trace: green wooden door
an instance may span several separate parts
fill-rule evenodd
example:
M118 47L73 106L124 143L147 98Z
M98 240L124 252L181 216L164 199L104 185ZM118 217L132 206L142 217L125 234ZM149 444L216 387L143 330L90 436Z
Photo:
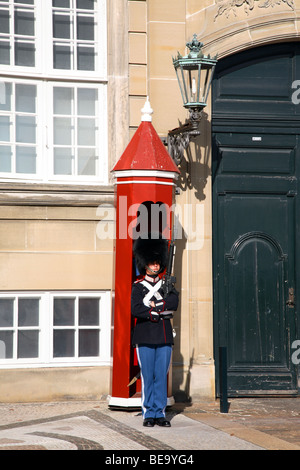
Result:
M287 97L287 90L282 89L282 80L277 82L279 89L274 88L271 96L268 89L263 93L269 81L260 79L265 73L269 75L269 67L265 68L263 57L270 64L271 48L259 49L259 60L255 59L254 51L241 56L240 66L219 70L214 88L220 100L214 108L213 131L213 180L214 260L214 314L215 356L218 370L218 346L227 346L228 378L228 396L236 396L264 394L297 394L298 366L292 362L292 342L297 339L297 269L299 228L297 215L299 191L300 141L297 126L297 114L294 109L293 122L278 121L278 113L284 115L290 103L282 98L281 109L276 93ZM285 88L289 82L286 77L282 77L282 61L292 62L293 69L299 50L287 45L281 51L280 59L275 53L272 71L275 77L285 78ZM222 80L239 83L236 100L232 91L230 96L233 106L229 106L226 117L222 92ZM240 82L243 73L248 76L259 76L260 89L256 92L254 84L250 94ZM269 97L267 104L268 116L252 112L265 94ZM272 103L277 98L276 117Z

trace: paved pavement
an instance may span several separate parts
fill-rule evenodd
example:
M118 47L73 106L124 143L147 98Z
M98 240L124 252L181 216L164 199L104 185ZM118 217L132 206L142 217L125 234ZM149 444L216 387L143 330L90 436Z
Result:
M152 428L143 428L140 410L118 410L109 408L106 399L102 398L98 401L74 401L47 403L28 403L24 404L4 403L0 404L0 450L93 450L112 451L104 453L106 459L115 459L120 458L121 453L115 451L134 451L152 451L154 460L158 451L164 455L163 459L170 459L170 454L184 459L200 450L300 450L300 398L269 398L231 399L229 413L220 413L219 401L198 401L191 403L177 403L168 409L167 415L171 421L171 428L163 428L156 426ZM104 463L130 463L135 468L134 462L107 461ZM156 463L172 463L166 461ZM125 455L130 458L130 452Z

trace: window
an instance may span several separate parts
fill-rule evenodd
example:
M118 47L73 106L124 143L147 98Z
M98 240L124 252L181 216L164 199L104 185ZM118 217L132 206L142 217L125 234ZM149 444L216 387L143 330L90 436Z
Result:
M17 2L1 0L0 3L0 63L5 65L16 66L35 67L36 39L35 33L36 27L36 14L34 0L21 0Z
M19 359L26 358L30 359L39 357L39 308L40 298L37 297L33 298L28 297L24 298L20 297L18 299L12 298L0 298L0 359Z
M100 298L82 297L66 297L54 297L53 302L53 357L98 357L100 351L99 318L99 306Z
M49 365L58 364L65 365L108 364L110 360L110 297L108 292L94 293L46 293L6 294L1 294L0 299L0 367L27 365Z
M53 167L54 175L61 175L92 176L98 173L97 169L98 161L98 151L99 143L97 138L99 125L97 116L100 111L98 108L98 90L95 88L56 86L53 91L53 103L54 107L53 120L53 143L54 163Z
M38 72L45 74L49 73L74 75L74 71L79 72L78 76L95 77L106 77L106 0L0 0L0 69L5 70L32 73Z
M106 17L105 0L5 0L0 0L0 74L5 75L0 81L0 178L5 179L31 180L44 182L95 183L107 184L107 120L106 35Z
M26 173L31 174L35 174L37 170L37 108L36 104L37 90L37 86L32 84L17 83L11 82L2 82L0 86L0 138L1 142L0 151L0 172L6 174L21 174Z
M53 22L53 67L56 69L81 70L95 70L97 56L96 52L95 41L97 26L95 7L96 2L93 0L62 0L53 0L53 10L52 14Z

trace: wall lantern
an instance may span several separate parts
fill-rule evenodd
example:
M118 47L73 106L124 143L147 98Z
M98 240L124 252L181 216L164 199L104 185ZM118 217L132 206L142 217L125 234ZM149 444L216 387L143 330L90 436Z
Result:
M182 161L184 150L188 147L191 138L200 134L199 128L202 112L206 106L214 71L217 61L216 57L205 56L202 51L203 43L199 42L197 38L197 34L194 34L191 42L185 43L190 51L188 55L182 56L178 53L177 57L173 59L173 63L176 73L183 101L183 106L188 109L190 114L189 120L183 125L168 132L168 150L177 165Z

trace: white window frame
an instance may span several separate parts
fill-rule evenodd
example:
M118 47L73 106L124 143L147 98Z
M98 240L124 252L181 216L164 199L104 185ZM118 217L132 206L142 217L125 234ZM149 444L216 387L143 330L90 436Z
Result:
M35 34L36 54L35 67L29 67L6 65L0 64L0 73L1 81L37 85L37 143L36 141L37 151L36 174L32 174L5 172L0 172L0 180L4 182L18 181L23 182L56 183L78 185L108 184L108 144L107 89L107 34L106 21L107 13L106 0L97 0L97 14L95 31L97 35L95 42L98 46L98 57L97 68L93 71L53 69L52 7L52 0L36 0L35 6L36 16ZM98 89L98 112L96 116L98 123L96 150L98 154L98 167L94 175L79 175L75 173L71 175L54 175L53 129L53 90L55 86L68 86L88 88L92 87Z
M20 72L31 73L32 71L36 72L40 67L37 63L38 59L41 55L39 47L41 47L41 43L38 43L37 38L38 36L37 31L41 32L43 30L39 25L40 21L35 20L35 42L36 52L35 59L36 59L35 63L35 67L17 66L10 64L8 65L0 64L0 72ZM14 25L14 18L11 13L16 10L13 8L27 9L35 12L35 18L39 17L38 16L38 10L39 2L35 5L31 5L25 6L7 3L0 0L0 8L2 7L9 10L10 16L10 26ZM15 36L14 32L10 31L9 36L10 41L9 44L11 45L14 41ZM12 47L11 56L13 56L14 47ZM26 41L26 36L24 36L24 41Z
M106 366L111 365L111 291L41 291L43 292L36 291L24 292L20 291L18 292L1 292L0 299L15 299L15 303L20 298L38 298L40 302L39 323L38 327L19 327L15 324L13 328L6 327L0 329L6 331L10 329L17 330L27 330L39 329L39 358L26 358L0 359L0 369L31 368L51 367L98 366ZM99 333L100 337L99 342L100 347L99 356L93 357L63 357L53 358L53 318L53 306L54 298L65 298L83 298L100 298L99 317L99 327L95 326L79 327L83 329L99 329ZM14 335L14 348L16 348L16 335ZM78 323L75 328L79 329ZM16 350L14 349L14 353L16 356ZM61 328L66 329L66 326ZM74 329L74 327L69 328Z
M36 293L22 293L18 295L12 292L6 294L4 293L0 295L0 299L14 300L13 318L13 327L8 327L0 328L0 331L6 331L11 330L14 332L13 343L13 353L14 357L10 359L0 359L0 369L3 365L7 364L7 365L19 363L20 365L29 362L38 360L38 358L27 358L25 359L16 357L17 351L17 341L18 337L17 332L23 330L39 330L39 356L41 356L44 342L41 335L42 331L43 331L42 316L39 315L39 326L19 327L17 323L17 307L18 299L20 298L24 299L25 298L38 299L40 303L40 311L44 309L44 304L40 294Z
M106 86L102 84L97 85L88 83L60 82L52 82L48 84L48 91L46 95L49 99L47 110L47 115L50 117L47 123L46 136L46 141L47 153L50 155L45 160L49 167L45 169L48 177L45 175L43 179L52 182L75 182L106 184L108 183L108 169L107 146L107 132L101 133L101 129L107 129L107 111L106 90ZM53 96L55 87L72 87L76 93L78 88L89 88L93 89L97 88L98 92L98 104L95 117L98 125L98 131L96 134L96 149L98 153L98 159L96 163L96 175L76 175L76 173L71 175L54 175L54 144L53 139L54 135L53 122L54 113L53 106ZM77 149L80 148L76 144Z
M17 76L29 76L33 78L38 77L53 79L68 78L72 80L76 74L76 79L96 80L100 82L107 81L107 60L106 56L107 44L107 32L106 21L107 13L106 0L97 0L96 26L95 29L96 34L95 41L98 53L97 66L94 71L55 69L53 67L53 48L52 25L52 0L36 0L34 8L36 12L35 33L36 58L35 67L31 67L10 65L0 64L0 72L7 73ZM0 9L1 7L1 0L0 1Z
M108 145L107 136L107 88L105 84L94 84L83 82L79 82L39 81L6 78L2 81L14 84L36 85L37 89L37 96L36 121L37 125L36 132L36 147L37 151L36 174L31 174L12 172L0 172L0 177L1 181L26 181L30 180L35 182L46 183L94 184L108 184L108 153L107 149ZM77 175L76 171L69 175L54 175L54 144L53 139L54 135L53 122L54 111L53 108L53 95L55 87L72 87L75 91L79 88L92 89L97 89L98 93L98 100L95 118L97 122L97 127L95 147L98 158L96 162L96 168L95 175ZM7 142L5 145L13 144L13 142ZM74 143L77 149L81 147Z
M44 119L43 121L44 110L42 106L42 100L38 99L40 83L34 80L11 79L5 77L2 81L7 83L11 83L13 87L18 84L28 85L32 85L36 86L37 94L37 105L35 114L36 118L36 142L35 144L37 153L36 168L36 173L32 174L12 172L0 172L0 177L1 181L22 180L28 181L28 179L35 181L38 180L42 181L42 176L43 172L42 167L43 162L41 157L43 154L43 149L45 145L45 131L46 127L43 125ZM12 145L19 144L13 140L12 138L10 142L5 143L5 145ZM15 123L16 114L13 114L13 120Z
M99 51L106 50L102 48L105 46L106 49L106 22L104 19L106 18L106 0L98 0L97 5L97 11L95 17L95 39L94 43L98 52L96 62L96 66L94 71L85 71L72 68L69 70L54 69L51 65L51 67L44 66L48 73L55 76L59 75L62 76L73 76L75 72L77 77L87 77L91 78L93 76L98 79L100 76L102 80L106 78L107 74L105 53L100 55ZM49 21L44 25L48 30L47 37L51 38L51 44L49 44L49 49L50 53L49 58L49 63L53 66L53 55L52 32L52 9L51 0L47 2L48 10L46 14L42 18L51 18L51 22ZM73 42L77 42L76 38ZM88 14L88 9L85 13Z

